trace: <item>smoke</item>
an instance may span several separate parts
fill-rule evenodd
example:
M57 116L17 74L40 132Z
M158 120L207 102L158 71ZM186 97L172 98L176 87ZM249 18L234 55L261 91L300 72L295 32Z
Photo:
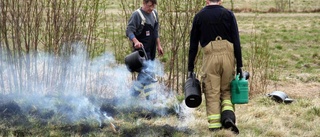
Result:
M58 114L64 122L71 123L86 119L93 119L100 123L105 120L109 121L113 120L111 112L101 112L101 105L105 103L110 103L120 109L130 109L139 107L154 112L159 115L166 115L172 106L176 108L175 110L178 114L177 100L174 92L167 88L164 83L158 82L155 85L156 94L153 95L156 100L148 100L141 98L132 97L131 94L132 85L135 81L125 65L116 63L115 58L112 53L105 53L91 60L86 51L86 46L80 43L74 43L71 45L65 45L59 56L43 53L25 55L18 58L9 58L9 54L2 51L3 55L0 55L0 95L5 96L10 100L17 102L24 111L30 113L37 111L44 110ZM159 78L164 77L164 70L160 61L156 60L154 61L146 62L147 70L154 73ZM114 102L106 102L105 99L112 99Z

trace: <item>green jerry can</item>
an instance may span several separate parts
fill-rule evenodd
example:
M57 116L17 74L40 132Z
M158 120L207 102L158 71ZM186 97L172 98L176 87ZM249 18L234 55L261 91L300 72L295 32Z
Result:
M238 74L231 82L231 100L233 104L247 104L249 100L248 84L248 80L245 78L248 76L243 76L243 78L239 79L240 74Z

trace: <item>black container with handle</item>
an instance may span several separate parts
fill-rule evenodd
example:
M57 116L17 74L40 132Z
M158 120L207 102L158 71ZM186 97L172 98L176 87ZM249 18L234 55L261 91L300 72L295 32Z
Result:
M143 62L148 59L146 55L147 55L144 48L142 46L141 50L137 50L133 52L125 57L125 63L127 67L130 72L140 72L142 70L143 66Z
M190 108L194 108L198 107L201 103L202 102L201 89L200 82L196 77L194 73L192 73L190 77L187 79L184 87L185 97L185 104Z

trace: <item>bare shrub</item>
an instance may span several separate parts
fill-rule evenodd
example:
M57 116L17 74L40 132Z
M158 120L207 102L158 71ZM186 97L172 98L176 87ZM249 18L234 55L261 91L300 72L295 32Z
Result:
M270 8L269 8L268 12L274 13L279 12L280 12L280 10L276 8L272 8L274 7Z
M276 8L274 8L278 11L282 11L281 12L285 11L289 6L290 8L290 0L289 1L287 0L275 0L275 4Z
M249 92L250 96L253 96L259 94L265 94L268 85L268 81L272 76L275 80L276 75L274 71L274 63L271 58L272 58L272 54L270 51L270 46L268 40L263 35L259 35L253 34L252 36L252 40L249 51L248 68L251 75L250 81L249 84L250 91Z
M89 1L63 0L48 1L30 0L20 1L22 0L0 0L0 39L1 61L11 64L15 64L15 68L11 65L9 69L14 71L10 71L10 74L5 74L9 77L7 79L1 71L0 80L9 82L9 85L16 85L14 86L9 86L9 91L15 91L17 92L31 88L36 85L28 85L28 79L42 75L42 71L48 72L51 66L53 65L49 64L46 70L40 70L37 65L32 65L31 62L37 62L39 51L44 51L57 56L61 56L70 55L73 51L71 44L80 41L88 45L87 51L91 57L96 55L98 49L92 48L97 40L96 30L99 17L98 12L99 0ZM0 64L0 70L4 70L3 66ZM0 86L4 88L3 81ZM27 70L23 70L24 67L28 68ZM23 89L23 87L27 87L27 89Z

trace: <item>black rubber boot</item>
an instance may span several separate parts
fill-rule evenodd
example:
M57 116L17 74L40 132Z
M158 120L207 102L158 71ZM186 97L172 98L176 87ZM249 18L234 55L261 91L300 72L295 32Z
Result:
M223 111L221 115L221 119L222 127L226 129L231 129L231 132L232 130L235 134L239 134L239 130L235 124L236 122L236 120L234 112L230 110L226 110L224 111Z
M223 127L227 129L231 128L231 132L232 130L235 134L239 134L239 130L233 121L229 118L228 118L224 121L223 126Z

